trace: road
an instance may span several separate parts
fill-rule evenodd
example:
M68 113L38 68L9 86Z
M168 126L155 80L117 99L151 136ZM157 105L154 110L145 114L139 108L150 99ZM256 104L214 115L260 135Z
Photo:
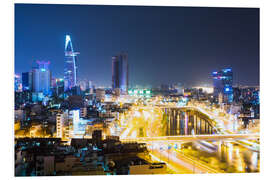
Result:
M165 107L168 108L172 107L175 108L180 108L174 105L162 105L160 106L135 106L128 112L130 118L126 119L127 125L120 137L121 141L129 142L130 141L144 142L148 144L152 158L157 161L162 161L166 163L168 168L173 172L178 174L199 173L224 173L224 172L210 167L207 163L200 161L198 157L184 155L181 151L172 148L169 150L165 148L152 148L153 144L168 144L166 143L176 144L180 142L213 141L225 140L235 142L240 145L244 142L246 144L245 148L252 149L259 152L256 141L249 144L250 140L254 140L259 139L259 133L245 134L237 134L232 128L231 124L233 121L229 118L230 116L222 117L207 109L198 106L198 107L192 105L181 107L184 108L191 108L199 111L205 114L218 123L220 128L224 130L222 134L205 135L196 135L174 136L160 136L158 131L160 130L160 123L163 114L161 109ZM244 172L244 165L241 153L245 151L241 148L233 147L228 150L228 157L232 157L238 161L232 162L241 168L237 172ZM138 137L141 127L145 127L144 137ZM256 151L254 155L247 155L250 157L254 156L253 159L256 159Z
M255 139L255 140L259 138L259 135L257 134L212 134L210 135L193 135L175 136L169 136L151 137L145 137L127 138L121 138L121 141L136 141L140 142L157 141L159 142L166 141L164 142L171 141L175 142L180 141L188 141L188 142L192 141L209 140L207 141L220 140L236 140L251 139ZM127 137L126 135L125 137Z
M176 174L180 174L201 173L223 173L223 171L219 171L212 168L201 162L195 158L196 159L187 156L182 153L182 152L172 148L171 149L165 148L164 144L163 143L160 147L157 143L154 142L154 144L148 144L148 147L150 151L150 154L154 160L165 162L172 171Z

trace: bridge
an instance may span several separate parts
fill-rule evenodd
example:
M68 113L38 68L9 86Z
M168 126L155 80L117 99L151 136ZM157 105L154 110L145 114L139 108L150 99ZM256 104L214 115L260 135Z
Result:
M236 130L240 125L238 121L234 119L235 117L229 114L226 116L219 116L207 109L203 108L199 106L189 105L185 106L169 105L156 105L154 106L139 106L134 109L138 111L139 109L150 112L152 111L152 115L154 109L163 114L163 118L161 120L162 127L163 131L162 132L162 136L175 136L179 135L208 134L212 134L227 133L231 134L236 133ZM144 129L147 127L143 126L140 128Z
M157 160L165 162L179 171L184 167L190 170L196 166L196 169L202 172L213 172L200 164L201 161L192 156L187 156L183 150L191 144L184 144L191 142L192 148L199 149L213 153L216 153L217 157L223 160L227 159L232 156L232 152L239 153L239 151L250 151L255 154L261 151L257 140L260 139L259 133L238 134L234 123L238 123L230 114L220 115L210 109L198 106L189 105L187 106L167 105L139 106L132 107L132 112L135 118L129 121L131 125L127 127L120 139L123 142L134 142L145 143L150 150L151 153ZM243 166L237 165L238 168ZM186 156L190 158L188 161ZM160 130L160 132L155 132Z
M161 132L161 136L175 136L182 135L205 134L215 134L221 131L217 128L217 122L206 114L200 110L195 107L189 106L185 106L181 107L164 105L160 105L158 106L147 107L143 106L137 107L136 106L135 111L139 112L140 111L147 111L149 115L144 117L146 119L136 124L142 126L138 128L141 129L144 135L141 136L146 136L146 131L156 127L152 127L151 122L156 122L162 126L158 128ZM156 114L160 114L158 118L153 118ZM161 122L157 122L158 119ZM145 125L148 124L148 126ZM142 117L144 116L139 116Z

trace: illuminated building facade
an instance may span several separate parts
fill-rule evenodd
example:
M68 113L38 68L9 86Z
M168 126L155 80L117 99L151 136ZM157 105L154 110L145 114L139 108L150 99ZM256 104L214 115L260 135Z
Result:
M29 90L25 90L23 91L19 91L15 92L15 107L21 107L19 106L25 103L31 103L32 101L32 92Z
M56 126L57 138L62 138L63 136L63 114L62 113L58 113L56 116Z
M81 80L80 82L79 80L79 85L81 90L84 91L89 88L88 86L88 82L85 80Z
M17 74L15 74L14 79L14 87L16 92L21 90L21 78L20 80L21 77Z
M87 121L81 118L80 119L81 111L80 109L73 109L68 112L69 114L69 119L68 117L69 125L69 139L74 138L81 138L85 134L85 130Z
M65 90L69 90L77 85L77 53L73 51L73 48L70 36L68 35L66 35L65 46L65 61L64 72L64 76Z
M51 83L51 73L49 69L49 67L50 61L47 62L43 61L37 61L38 67L33 69L33 92L37 93L41 93L44 95L49 95L50 91Z
M81 108L80 109L80 117L85 118L87 115L87 108L85 107Z
M64 94L64 80L60 78L59 78L57 79L56 80L56 95L62 97Z
M88 92L89 94L93 94L95 86L94 88L92 81L90 81L88 82L88 86L89 90L88 88L89 91Z
M70 122L70 121L67 110L66 112L62 112L57 114L56 117L56 134L57 138L60 138L64 140L69 140L70 136L70 134L73 134L69 131L73 129L70 128L70 124L73 124L71 123Z
M23 72L22 75L22 86L23 90L32 90L32 72Z
M112 89L120 89L121 91L121 93L126 94L128 89L128 57L126 53L122 53L120 54L112 57Z
M231 103L233 100L233 90L232 86L233 82L233 73L231 68L225 68L227 69L223 69L220 71L216 71L212 73L213 79L214 92L213 93L215 98L218 98L219 94L222 94L223 98L222 98L224 103Z

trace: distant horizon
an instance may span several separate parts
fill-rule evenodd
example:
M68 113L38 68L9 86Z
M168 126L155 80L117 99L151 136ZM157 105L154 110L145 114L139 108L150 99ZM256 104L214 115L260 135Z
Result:
M185 83L184 82L180 82L166 83L168 84L160 82L162 83L155 85L147 84L149 85L135 84L130 85L133 86L139 86L144 87L151 86L151 88L156 88L162 85L171 85L175 84L180 83L184 86ZM109 87L113 86L110 84L106 84L98 83L91 79L84 78L80 78L79 76L78 80L79 78L78 82L83 81L92 81L93 85L99 86L99 87L103 86L105 87ZM200 86L203 87L213 87L213 83L208 83L210 84L204 83L200 84L188 85L186 87L188 88ZM256 87L257 85L258 87L261 85L251 84L248 85L244 84L238 83L234 81L233 83L233 87L240 86ZM65 76L57 76L57 77L52 75L52 78L59 79L63 78ZM21 76L22 73L25 73L23 72L19 73L14 73ZM29 71L24 71L26 72L30 72L32 68L36 68L35 67L34 65ZM211 75L211 73L208 74ZM52 73L53 75L53 72Z

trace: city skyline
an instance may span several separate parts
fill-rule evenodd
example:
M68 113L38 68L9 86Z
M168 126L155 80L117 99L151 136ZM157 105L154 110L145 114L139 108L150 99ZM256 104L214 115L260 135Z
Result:
M251 85L259 85L259 9L239 8L200 8L182 7L104 6L56 5L45 5L15 4L15 73L29 72L36 60L42 60L51 61L52 77L64 77L64 49L63 42L67 33L71 35L74 47L80 54L78 61L78 79L88 79L100 85L111 85L111 57L121 51L127 51L129 58L129 79L130 85L148 85L157 86L164 83L174 83L181 82L185 85L192 86L206 84L212 84L211 72L215 70L230 67L234 70L234 84ZM119 16L124 13L125 17ZM60 19L62 23L57 23Z
M259 82L259 8L209 8L130 6L15 4L15 62L14 87L14 176L58 176L160 174L259 173L261 168L260 113L261 92Z

